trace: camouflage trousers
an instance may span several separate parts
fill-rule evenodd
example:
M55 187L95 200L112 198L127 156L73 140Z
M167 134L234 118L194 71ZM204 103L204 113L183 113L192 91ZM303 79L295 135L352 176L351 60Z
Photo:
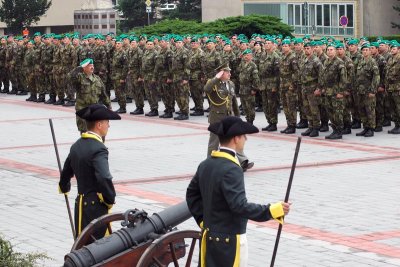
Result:
M17 74L16 79L17 84L16 87L18 91L22 91L25 90L26 86L25 85L25 80L22 73L23 73L23 67L21 66L16 66L15 70Z
M328 117L330 120L332 124L332 128L335 130L343 130L344 126L343 118L344 102L345 102L344 97L342 98L337 98L335 93L335 95L326 95L324 99L324 105L323 105L326 109L328 113Z
M391 109L393 112L393 120L395 123L396 127L400 127L400 91L394 91L392 92L388 92L388 101L391 107Z
M255 118L255 97L249 93L250 94L241 94L240 97L242 107L245 114L245 117L248 122L253 122Z
M144 83L144 87L146 96L148 100L149 105L151 110L158 110L158 96L159 94L156 81L149 81L145 80Z
M60 72L55 72L53 78L54 78L55 90L56 94L60 100L63 100L65 97L65 82L66 78L65 75Z
M27 88L31 95L36 96L38 92L35 84L35 78L33 70L26 70L26 72L24 76L25 80L25 85L26 83Z
M51 95L55 95L54 83L53 78L52 70L50 69L44 69L43 74L43 92L41 93L46 93Z
M359 110L359 112L361 119L364 128L368 128L375 129L376 125L376 112L375 114L376 108L376 96L371 97L370 98L368 94L358 94L357 98L358 97L360 101Z
M132 96L135 102L136 109L137 108L142 108L143 110L144 104L144 93L143 82L139 82L138 79L139 76L137 75L129 75L129 80L127 76L127 88L132 91Z
M189 84L182 84L182 81L174 81L172 85L175 96L175 99L179 108L182 113L188 115L189 113L189 99L190 91Z
M113 88L115 92L115 95L118 101L120 108L125 109L126 109L126 101L125 82L121 82L120 76L115 78L114 77L112 81L113 83Z
M16 76L15 67L14 65L10 65L7 69L8 76L10 81L12 85L12 90L17 90L17 80Z
M321 123L324 124L328 124L329 120L329 113L326 107L326 95L324 94L322 95L321 96L321 105L319 106L321 119Z
M190 90L191 96L194 102L195 106L195 110L203 111L204 107L203 106L204 103L203 92L204 83L200 80L190 80L189 82L190 86Z
M387 93L385 93L384 98L384 118L387 120L391 121L394 115L394 112L392 108L391 101L389 98Z
M36 66L35 69L35 83L37 88L38 94L45 94L45 87L46 87L45 83L45 79L43 70L40 70L40 72Z
M350 100L351 98L350 110L352 117L353 121L359 121L361 120L360 113L360 100L359 95L355 92L353 92L352 91Z
M271 124L277 124L278 122L278 118L279 98L278 93L267 89L265 90L260 91L262 99L263 112L264 112L266 118L268 123Z
M9 79L7 71L8 70L4 67L0 67L0 90L2 85L3 85L5 90L9 90Z
M382 127L385 118L384 109L384 101L386 93L384 92L377 92L376 95L376 127Z
M314 94L315 89L313 88L306 88L308 89L303 88L302 93L302 97L304 112L307 118L308 124L309 122L309 128L319 128L321 119L319 106L321 105L321 97Z
M159 82L162 98L163 104L164 102L165 109L171 112L174 112L175 102L175 96L171 83L167 83L166 80L167 79L160 79Z
M294 127L296 126L297 118L297 91L293 90L295 89L289 90L289 88L281 87L280 95L283 108L287 123L288 126L292 126Z
M300 119L303 120L308 120L306 108L304 107L304 103L303 96L302 87L301 85L297 85L295 89L297 92L297 99L298 101L297 106L299 113Z
M65 88L66 89L64 89L68 99L71 100L75 100L75 87L74 89L69 79L65 78L65 85L64 83ZM73 70L72 69L68 68L63 68L63 73L69 73Z
M344 102L343 119L344 127L346 128L350 128L352 123L351 115L352 101L352 97L349 93L348 95L344 95Z

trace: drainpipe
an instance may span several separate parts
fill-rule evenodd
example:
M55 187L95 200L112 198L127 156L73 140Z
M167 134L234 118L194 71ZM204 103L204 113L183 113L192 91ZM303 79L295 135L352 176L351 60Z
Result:
M359 11L360 9L360 14L359 12L360 18L360 31L359 36L364 36L364 0L360 0L359 4L360 6Z

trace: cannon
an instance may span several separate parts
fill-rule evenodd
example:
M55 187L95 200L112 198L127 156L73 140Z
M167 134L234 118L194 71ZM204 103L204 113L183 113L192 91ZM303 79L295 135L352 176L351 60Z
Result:
M186 202L181 202L149 217L146 212L137 209L129 210L123 213L107 214L91 222L84 230L74 244L70 252L64 257L64 267L87 267L92 266L115 267L136 266L140 267L167 266L171 263L175 266L191 266L192 262L197 262L199 256L194 256L196 245L200 243L200 239L201 235L199 231L185 230L180 231L176 229L177 225L185 221L191 217ZM91 234L100 226L108 225L116 221L121 221L122 228L99 240L95 240Z

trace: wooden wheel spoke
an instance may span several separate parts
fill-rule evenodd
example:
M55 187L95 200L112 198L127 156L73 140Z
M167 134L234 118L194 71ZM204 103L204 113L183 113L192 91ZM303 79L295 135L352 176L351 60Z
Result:
M194 249L196 244L196 240L197 239L193 238L191 243L190 248L187 259L185 266L185 267L189 267L192 260L192 255L193 257Z
M174 264L175 267L179 267L177 256L176 256L174 244L171 242L170 241L169 246L170 250Z

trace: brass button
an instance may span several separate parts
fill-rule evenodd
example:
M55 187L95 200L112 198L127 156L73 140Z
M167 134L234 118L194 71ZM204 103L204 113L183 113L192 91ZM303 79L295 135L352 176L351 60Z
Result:
M87 204L87 202L84 202L85 207Z
M226 238L225 241L227 243L229 243L229 238Z
M209 237L209 240L212 241L212 237Z
M217 236L216 241L219 242L219 238Z

